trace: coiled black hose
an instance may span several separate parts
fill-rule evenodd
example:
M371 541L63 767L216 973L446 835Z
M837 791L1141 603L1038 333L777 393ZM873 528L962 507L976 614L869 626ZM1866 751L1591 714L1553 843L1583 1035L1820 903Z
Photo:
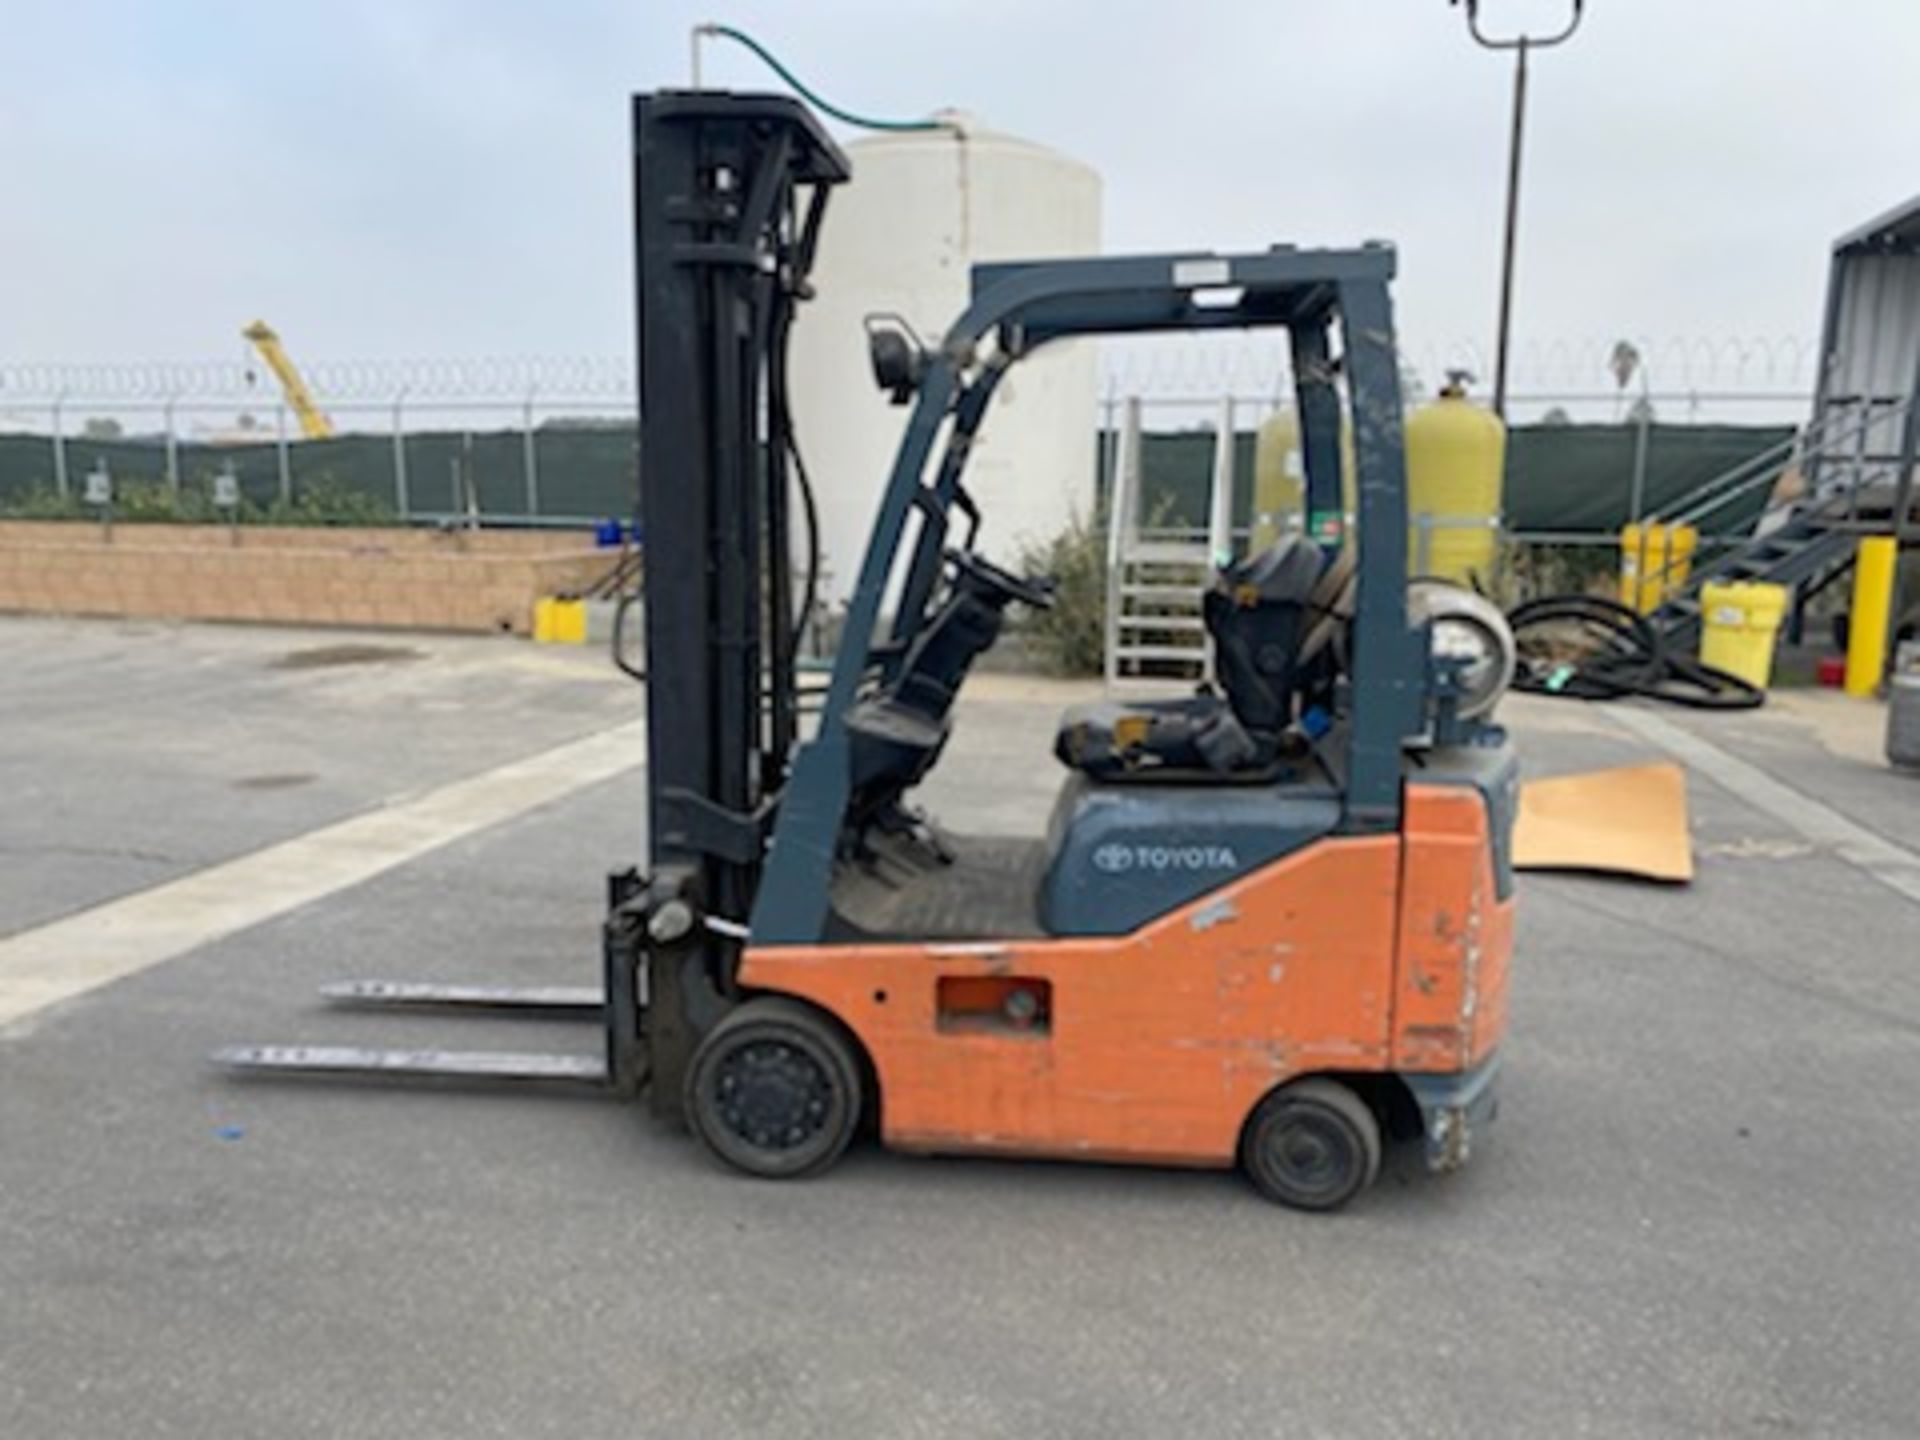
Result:
M1698 709L1733 710L1757 708L1764 703L1765 692L1739 677L1670 649L1652 623L1633 608L1604 597L1576 594L1546 597L1523 603L1507 614L1520 660L1513 688L1534 693L1590 700L1640 696Z

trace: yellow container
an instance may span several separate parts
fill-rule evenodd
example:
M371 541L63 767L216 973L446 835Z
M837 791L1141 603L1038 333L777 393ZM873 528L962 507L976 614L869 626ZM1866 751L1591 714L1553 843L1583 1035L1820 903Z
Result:
M586 605L582 600L557 597L541 597L535 601L533 639L539 643L585 645L587 637Z
M1436 400L1407 416L1404 432L1409 518L1409 572L1469 585L1493 579L1498 549L1506 432L1499 418L1470 402L1457 378L1442 388Z
M1618 595L1619 602L1643 613L1641 602L1642 594L1641 577L1644 568L1646 541L1644 527L1630 522L1621 531L1620 569Z
M1653 521L1645 525L1629 524L1621 530L1620 601L1643 613L1649 613L1684 587L1698 543L1697 528L1687 524L1666 525Z
M1274 414L1260 426L1255 439L1252 550L1255 555L1285 536L1306 534L1309 520L1304 514L1305 469L1301 450L1297 413L1290 407ZM1340 437L1343 530L1350 522L1355 509L1355 470L1351 429L1343 415Z
M1699 658L1706 664L1728 672L1763 690L1769 684L1776 639L1785 614L1789 591L1783 586L1769 583L1737 582L1704 585L1701 595L1703 627Z
M1658 587L1661 603L1683 590L1690 574L1691 562L1697 549L1698 535L1696 527L1688 524L1678 524L1667 527L1668 535L1665 576L1656 570L1649 577L1650 581Z

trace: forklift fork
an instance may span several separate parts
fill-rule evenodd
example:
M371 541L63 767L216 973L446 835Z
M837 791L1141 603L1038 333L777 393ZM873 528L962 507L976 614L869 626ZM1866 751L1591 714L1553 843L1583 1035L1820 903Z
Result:
M343 1009L601 1023L606 1040L602 1055L498 1050L382 1049L354 1046L250 1045L226 1047L213 1053L212 1063L236 1075L422 1081L448 1084L527 1085L604 1093L623 1098L635 1096L649 1071L641 1035L642 977L641 884L631 871L610 878L611 908L603 936L605 983L601 988L560 986L518 987L359 979L323 986L320 996L331 1006Z
M595 988L558 986L523 988L476 985L443 985L403 981L355 980L322 986L321 997L335 1008L380 1011L392 1010L460 1014L488 1014L517 1017L574 1020L600 1018L606 1001L603 992Z

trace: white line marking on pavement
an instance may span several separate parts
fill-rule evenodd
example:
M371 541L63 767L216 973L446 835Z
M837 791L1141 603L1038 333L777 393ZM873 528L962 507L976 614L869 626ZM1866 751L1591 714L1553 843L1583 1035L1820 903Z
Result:
M0 940L0 1027L352 886L452 842L566 796L644 762L645 721L616 727L291 839Z
M1641 738L1661 748L1741 799L1913 902L1920 903L1920 856L1872 831L1695 734L1645 710L1623 706L1612 709L1609 716Z

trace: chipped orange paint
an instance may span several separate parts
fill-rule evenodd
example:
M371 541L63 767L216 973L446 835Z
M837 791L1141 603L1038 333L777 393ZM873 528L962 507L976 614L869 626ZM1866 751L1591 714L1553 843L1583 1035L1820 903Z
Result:
M1477 792L1465 787L1409 786L1406 792L1403 863L1392 1067L1399 1071L1450 1072L1467 1069L1491 1052L1505 1031L1508 966L1513 936L1514 901L1497 899L1485 808Z
M1311 1071L1463 1068L1420 1033L1445 1025L1452 1054L1482 1055L1497 1039L1504 1014L1505 948L1511 937L1511 905L1494 906L1490 861L1483 875L1462 866L1455 847L1486 846L1484 811L1473 791L1409 787L1407 842L1446 867L1442 876L1419 875L1397 836L1329 839L1243 878L1125 936L959 943L750 947L738 975L743 987L800 996L839 1017L866 1047L880 1084L882 1135L896 1149L995 1152L1210 1166L1232 1165L1245 1117L1275 1084ZM1048 1028L940 1027L936 991L941 977L1011 977L1050 982ZM1472 961L1455 917L1480 916ZM1412 872L1407 891L1426 919L1402 912L1403 875ZM1396 960L1396 948L1419 958L1420 981ZM1408 925L1426 924L1432 935L1409 938Z

